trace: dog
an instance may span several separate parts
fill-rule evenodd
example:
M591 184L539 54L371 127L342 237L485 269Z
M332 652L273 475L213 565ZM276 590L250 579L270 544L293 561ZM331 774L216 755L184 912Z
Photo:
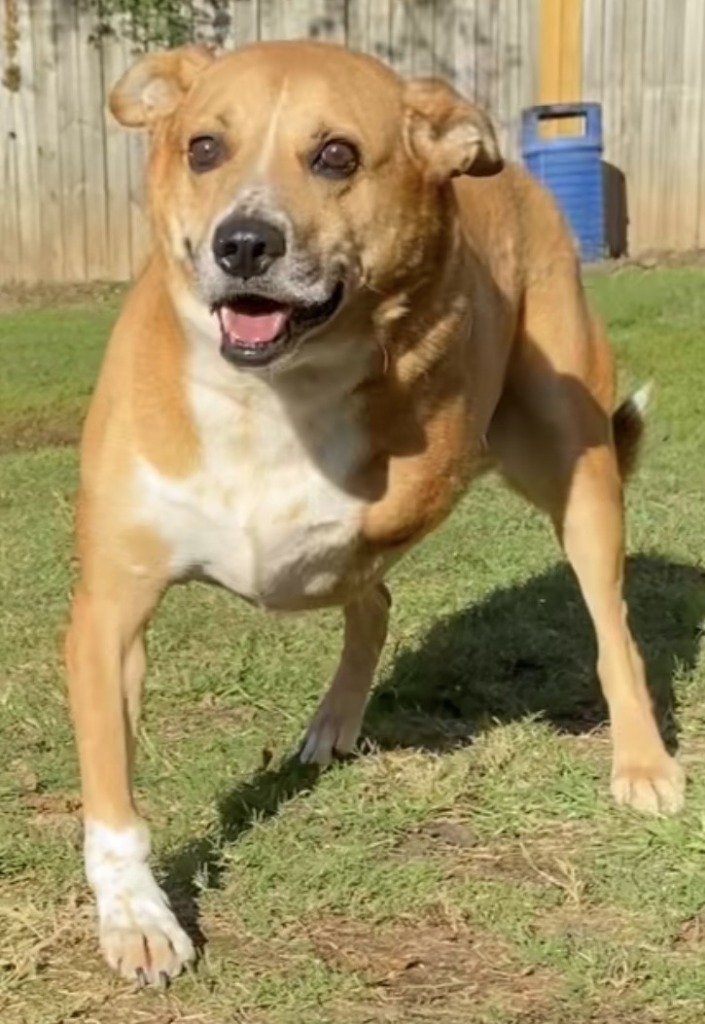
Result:
M69 691L82 779L86 875L96 897L101 948L109 964L127 978L159 985L194 959L194 949L149 869L149 831L134 807L131 777L145 659L143 630L168 585L194 576L216 582L265 610L342 607L345 635L340 664L302 742L301 759L321 764L353 749L387 628L390 600L384 579L391 566L447 517L472 480L491 469L548 515L579 583L596 632L599 676L610 714L613 745L612 793L617 802L643 811L675 812L683 803L684 777L661 740L623 598L623 482L633 468L644 426L639 396L616 406L612 353L600 325L586 304L574 242L553 198L520 168L503 162L489 117L439 79L403 80L376 59L329 44L299 41L255 44L219 57L197 46L144 56L120 79L109 103L119 123L149 130L148 198L154 249L122 309L109 343L84 427L76 529L79 569L66 645Z

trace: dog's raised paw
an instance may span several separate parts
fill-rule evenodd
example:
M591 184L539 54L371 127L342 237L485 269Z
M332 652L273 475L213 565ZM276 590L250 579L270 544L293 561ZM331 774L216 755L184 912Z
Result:
M683 808L685 793L685 776L683 770L676 760L665 755L656 765L623 765L616 768L613 774L611 788L613 796L617 804L630 807L639 812L653 814L675 814Z

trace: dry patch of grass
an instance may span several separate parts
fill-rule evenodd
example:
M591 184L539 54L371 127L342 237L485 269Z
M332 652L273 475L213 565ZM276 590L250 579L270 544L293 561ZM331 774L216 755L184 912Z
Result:
M560 979L549 970L524 967L513 958L507 944L481 930L474 931L458 922L444 921L440 912L435 920L400 920L372 926L337 918L312 922L307 933L315 951L327 964L359 976L368 991L368 1000L375 999L384 1010L397 1009L401 1019L462 1020L464 1015L484 1011L490 1006L521 1012L549 1003L560 989Z
M5 313L43 309L56 309L61 310L73 307L95 310L97 306L106 305L114 306L126 292L127 285L115 282L86 282L71 284L56 284L50 283L26 284L18 283L0 285L0 313Z

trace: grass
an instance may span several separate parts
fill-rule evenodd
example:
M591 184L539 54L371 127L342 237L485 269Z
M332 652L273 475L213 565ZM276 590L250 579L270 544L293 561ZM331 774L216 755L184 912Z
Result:
M664 716L672 703L677 739L690 776L687 810L675 820L647 820L613 809L608 798L609 748L593 667L593 641L579 597L542 518L491 481L477 486L448 524L402 564L391 581L395 598L392 632L365 727L364 755L318 776L289 759L339 652L339 621L332 613L290 619L265 617L222 593L196 585L170 593L151 632L151 664L138 783L142 806L154 825L156 865L181 912L207 941L200 969L165 993L136 993L110 976L97 955L91 904L81 874L77 779L59 655L71 578L70 531L77 458L71 445L114 311L114 301L0 314L0 587L3 594L0 664L0 1012L3 1024L172 1024L352 1024L430 1021L458 1024L696 1024L705 1002L705 662L701 651L705 610L705 272L673 269L590 278L590 292L610 323L625 389L650 378L656 383L647 453L629 495L629 592L634 622Z

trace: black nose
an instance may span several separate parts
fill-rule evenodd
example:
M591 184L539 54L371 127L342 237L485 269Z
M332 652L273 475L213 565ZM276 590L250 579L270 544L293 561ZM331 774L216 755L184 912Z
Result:
M244 218L235 216L226 219L216 229L213 241L213 251L218 265L229 275L246 279L263 274L276 259L284 255L286 250L286 242L284 234L275 226L263 220L255 218Z

